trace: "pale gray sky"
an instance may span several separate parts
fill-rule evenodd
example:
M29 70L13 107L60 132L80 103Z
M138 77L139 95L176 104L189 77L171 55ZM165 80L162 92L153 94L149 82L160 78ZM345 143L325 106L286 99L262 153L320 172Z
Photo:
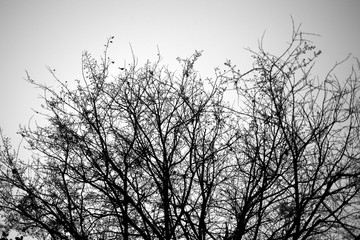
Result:
M203 56L198 63L202 76L212 76L212 69L217 66L221 66L225 59L230 59L244 71L250 67L252 60L243 48L249 47L256 49L258 41L266 29L264 45L270 51L279 52L286 48L286 42L290 40L292 27L291 15L297 24L301 23L303 31L322 35L311 39L323 52L318 61L318 69L320 76L337 61L341 60L350 53L360 58L360 0L333 0L299 1L285 0L243 1L235 0L211 1L207 0L175 1L168 0L116 1L64 0L60 1L42 0L0 0L0 126L8 136L14 137L20 123L25 125L33 114L32 108L39 108L40 102L37 96L42 93L24 80L26 68L36 81L52 84L53 81L45 66L53 67L61 79L70 81L81 77L81 55L84 50L90 51L94 57L100 57L107 38L115 35L115 41L109 53L118 65L123 65L125 59L131 61L130 42L139 61L143 62L148 58L155 59L158 45L164 58L163 64L175 64L175 57L188 57L196 50L204 50ZM20 138L15 138L15 146Z

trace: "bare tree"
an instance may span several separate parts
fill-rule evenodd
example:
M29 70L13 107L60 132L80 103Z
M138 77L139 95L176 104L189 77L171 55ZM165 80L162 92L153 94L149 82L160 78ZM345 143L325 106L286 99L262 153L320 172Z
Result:
M178 59L184 71L178 75L159 65L160 59L152 65L149 61L142 67L137 67L135 62L125 68L115 80L109 80L108 69L112 63L106 56L99 65L87 52L83 56L83 82L77 81L75 88L57 79L61 86L59 91L35 82L28 76L29 81L44 90L45 104L43 114L49 121L48 127L37 126L35 130L23 127L19 133L29 142L30 151L34 153L31 164L26 164L11 154L8 140L3 137L4 149L1 159L4 164L0 180L5 184L2 191L2 209L9 223L17 229L26 230L30 233L58 239L134 238L155 239L205 239L212 231L212 217L209 208L214 204L213 193L218 184L220 174L225 168L225 149L236 140L230 126L231 116L223 110L222 99L224 89L221 77L213 81L200 79L194 69L194 63L202 53L196 52L190 59Z
M360 221L356 219L359 215L359 190L360 124L359 111L360 109L358 67L353 69L348 77L341 79L337 78L332 69L323 81L310 74L315 60L320 53L299 29L295 29L289 46L281 56L274 56L266 52L260 44L259 52L252 52L255 60L253 69L245 74L241 74L230 62L225 63L229 68L228 78L233 82L238 93L240 104L236 110L243 124L242 135L234 152L238 167L234 170L237 174L233 180L232 186L224 189L228 196L227 203L229 208L233 209L232 233L231 238L236 239L339 239L339 232L345 232L352 239L360 236Z
M194 66L202 52L196 52L188 59L178 59L181 66L181 73L172 72L161 65L161 59L139 67L136 62L120 68L120 74L114 78L109 77L109 69L113 63L106 54L113 38L108 39L103 58L98 62L87 53L83 53L83 79L72 82L63 82L49 69L60 85L57 89L36 82L28 75L28 81L43 90L44 104L39 114L49 121L46 126L22 127L19 132L27 142L31 160L21 160L11 146L10 140L2 135L0 179L0 208L2 215L10 227L27 233L40 239L257 239L351 239L360 237L359 212L359 106L359 82L355 67L347 78L338 80L331 70L323 82L310 75L315 60L320 52L295 28L290 44L281 56L273 56L260 46L260 52L253 52L254 64L250 71L242 74L229 60L225 63L227 70L216 70L215 79L201 79ZM225 98L227 93L237 93L237 104L228 104Z

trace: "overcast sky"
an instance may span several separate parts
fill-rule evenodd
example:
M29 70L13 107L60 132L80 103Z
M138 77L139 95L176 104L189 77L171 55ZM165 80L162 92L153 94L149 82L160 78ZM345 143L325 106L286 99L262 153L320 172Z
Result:
M292 28L291 15L297 24L302 24L302 31L320 34L312 39L316 46L323 51L318 61L318 74L324 74L335 62L343 59L350 53L355 57L360 57L360 1L356 0L276 1L231 1L227 0L205 1L150 1L106 1L74 0L70 1L32 0L0 0L0 126L8 136L14 137L20 123L25 125L34 114L31 108L40 109L39 91L24 80L26 69L37 82L52 84L53 80L45 66L55 69L59 78L69 81L81 78L81 55L84 50L91 52L94 57L100 57L107 38L115 35L114 43L110 51L110 55L118 66L123 65L125 59L131 61L130 43L140 62L150 59L155 59L158 45L164 59L163 63L173 65L176 57L188 57L196 50L205 50L199 62L199 69L203 77L212 77L214 67L221 66L226 59L230 59L244 71L251 66L252 60L244 49L248 47L256 49L258 41L265 32L264 44L266 49L271 52L279 53L287 47L286 43L290 40ZM14 146L19 139L15 137Z

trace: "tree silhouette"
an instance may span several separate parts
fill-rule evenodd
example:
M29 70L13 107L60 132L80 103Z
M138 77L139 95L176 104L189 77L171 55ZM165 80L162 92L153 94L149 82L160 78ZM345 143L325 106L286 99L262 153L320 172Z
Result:
M230 77L236 80L236 89L241 102L238 113L242 121L248 123L248 127L243 128L243 137L238 140L236 148L239 174L232 188L227 188L230 197L228 204L234 211L233 236L238 239L339 239L339 232L343 231L350 239L359 238L358 202L359 190L358 186L360 146L359 135L359 81L354 67L348 77L340 80L330 71L323 82L311 75L314 60L321 52L304 39L301 31L295 31L288 49L279 58L266 52L260 47L260 52L252 52L255 60L251 75L246 74L247 80L229 63Z
M17 152L13 151L9 139L2 134L0 205L3 217L10 227L42 239L340 239L352 239L360 237L359 212L359 122L359 81L355 67L347 78L338 80L331 70L323 82L310 75L315 60L321 52L316 49L300 30L296 29L287 48L281 56L274 56L264 50L260 44L259 52L253 52L254 64L250 71L242 73L229 60L225 64L225 70L216 69L214 79L202 79L194 67L202 52L196 52L188 59L177 58L181 66L181 73L173 72L161 65L161 59L138 68L136 62L120 68L120 74L112 80L109 76L109 69L114 62L106 56L113 37L108 40L103 57L99 63L86 51L83 55L83 79L72 83L62 82L50 71L61 86L56 89L37 83L28 74L28 81L43 90L44 104L41 113L48 121L46 126L22 127L19 132L27 142L29 151L33 154L30 162L18 159ZM226 102L227 93L237 94L236 104Z

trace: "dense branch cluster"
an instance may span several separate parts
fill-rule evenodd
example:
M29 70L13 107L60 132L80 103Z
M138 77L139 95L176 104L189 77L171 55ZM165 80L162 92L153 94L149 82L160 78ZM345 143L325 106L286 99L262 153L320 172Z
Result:
M321 52L308 42L299 30L294 30L291 43L281 56L273 56L260 47L259 52L253 52L254 64L250 72L242 73L229 61L225 63L225 71L216 70L215 79L201 79L194 67L202 52L196 52L188 59L177 58L182 69L179 74L161 66L160 58L154 63L148 62L139 68L136 63L123 67L116 78L109 77L109 69L113 63L106 55L112 37L108 40L104 56L99 63L86 52L83 56L83 79L70 83L61 81L51 72L61 86L55 89L28 79L31 83L44 90L43 117L48 120L47 126L23 127L19 132L28 144L28 149L32 154L31 160L20 160L12 149L9 139L2 135L0 178L0 209L6 224L12 228L40 239L294 239L360 239L359 205L360 109L358 69L354 68L348 77L338 81L332 70L323 81L310 75L315 60ZM237 96L236 104L226 102L227 93Z

